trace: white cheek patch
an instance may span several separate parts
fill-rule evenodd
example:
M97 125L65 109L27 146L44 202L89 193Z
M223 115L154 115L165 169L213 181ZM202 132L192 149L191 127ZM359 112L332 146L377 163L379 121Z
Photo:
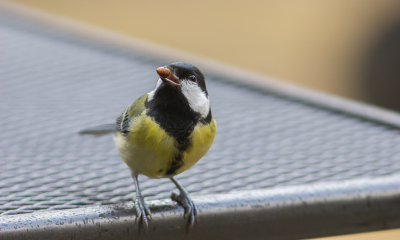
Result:
M154 90L148 93L148 101L149 101L153 100L156 90L159 88L162 83L162 80L159 78L157 82L156 86Z
M206 95L197 84L192 82L188 80L186 82L185 80L181 82L181 86L182 92L188 101L191 108L196 112L200 113L203 118L207 117L208 113L209 113L210 103L209 99Z

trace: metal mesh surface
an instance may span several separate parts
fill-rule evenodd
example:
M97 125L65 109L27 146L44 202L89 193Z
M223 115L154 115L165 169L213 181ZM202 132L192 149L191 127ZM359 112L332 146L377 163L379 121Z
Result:
M0 214L13 214L52 209L65 209L88 205L110 204L130 201L134 195L134 185L128 169L119 157L111 135L101 137L81 136L75 134L81 129L114 121L124 108L138 97L154 88L157 78L155 68L165 63L141 55L71 36L22 21L6 14L0 14ZM217 135L214 143L208 154L193 167L175 178L193 195L317 182L322 181L332 181L369 176L400 174L400 130L352 117L285 98L236 86L213 76L207 76L207 85L211 99L213 114L218 124ZM140 176L141 188L147 199L168 198L175 186L167 179L155 180Z

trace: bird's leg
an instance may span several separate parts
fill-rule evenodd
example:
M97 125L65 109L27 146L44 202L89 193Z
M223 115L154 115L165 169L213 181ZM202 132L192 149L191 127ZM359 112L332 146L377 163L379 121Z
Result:
M194 203L190 198L188 195L187 191L183 189L183 188L175 179L171 177L171 180L176 186L179 189L180 193L179 195L173 192L171 194L171 199L179 203L184 209L184 219L188 219L188 231L192 231L193 226L196 219L198 222L197 209Z
M136 211L136 223L139 218L139 228L143 223L146 229L146 233L148 230L148 220L150 221L152 220L151 215L151 213L148 207L144 202L144 198L141 193L139 185L138 177L138 173L132 171L131 175L134 180L136 188L136 197L134 200Z

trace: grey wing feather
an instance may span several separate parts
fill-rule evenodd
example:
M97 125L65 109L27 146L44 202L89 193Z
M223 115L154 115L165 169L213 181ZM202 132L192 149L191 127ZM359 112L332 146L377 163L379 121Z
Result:
M88 134L95 135L99 136L119 131L124 136L129 136L129 129L130 119L133 119L141 114L145 111L145 102L147 98L148 94L145 94L139 98L132 104L126 108L123 112L117 119L115 124L109 124L101 125L96 127L85 129L79 132L79 134Z
M117 131L117 127L115 123L111 123L113 124L106 124L84 129L78 132L79 134L84 135L86 134L100 136L105 135L111 133L113 133Z
M120 133L124 136L127 136L129 133L129 118L128 113L129 107L127 107L121 115L117 118L116 123L116 127L117 131L122 132Z

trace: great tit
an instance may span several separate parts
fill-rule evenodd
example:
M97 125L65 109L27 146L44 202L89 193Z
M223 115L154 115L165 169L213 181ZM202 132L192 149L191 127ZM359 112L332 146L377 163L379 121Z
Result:
M91 134L100 135L116 131L115 143L120 156L130 169L136 186L136 196L134 200L137 214L136 219L148 229L148 220L151 220L151 213L145 202L140 190L138 179L139 173L151 178L170 178L179 190L179 195L172 193L170 197L184 207L185 212L183 217L188 219L188 229L191 230L197 217L197 209L185 190L173 177L191 167L206 154L213 142L216 131L216 122L212 116L209 99L204 76L197 67L186 63L177 62L156 69L159 76L155 89L139 98L125 109L117 119L115 124L109 124L87 129L80 132L82 134Z

